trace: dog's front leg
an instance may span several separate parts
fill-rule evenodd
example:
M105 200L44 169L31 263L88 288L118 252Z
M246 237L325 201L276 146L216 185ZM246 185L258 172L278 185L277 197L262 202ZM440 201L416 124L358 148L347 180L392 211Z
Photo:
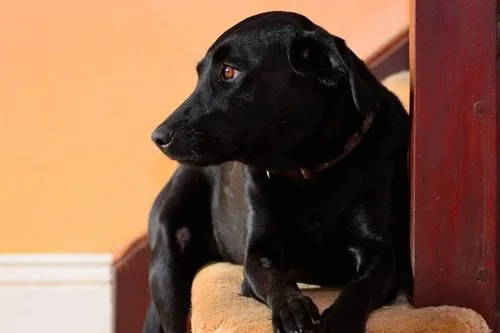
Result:
M341 332L344 333L364 333L367 319L371 312L383 305L387 300L390 293L394 291L395 275L395 258L392 247L388 240L376 237L376 239L372 238L361 238L349 248L353 255L358 267L358 273L351 283L344 287L344 288L332 306L323 312L318 329L319 333Z
M315 304L307 297L301 293L295 281L290 280L287 275L283 270L283 263L277 238L271 237L262 238L252 235L250 241L244 268L245 278L253 292L253 295L268 306L271 310L272 314L272 323L275 332L285 333L308 332L313 330L319 318L319 313Z
M149 239L151 250L150 268L149 272L150 280L151 302L144 325L143 333L185 333L190 306L192 282L197 271L212 258L209 245L211 240L210 235L211 230L208 191L202 174L195 169L181 166L175 173L165 188L161 191L152 208L149 221Z

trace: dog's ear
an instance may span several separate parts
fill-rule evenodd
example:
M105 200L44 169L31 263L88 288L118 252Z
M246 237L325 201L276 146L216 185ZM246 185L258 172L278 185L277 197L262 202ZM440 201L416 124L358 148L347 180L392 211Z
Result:
M291 43L288 54L290 65L295 72L301 75L313 76L326 85L332 87L336 85L342 76L346 75L345 71L341 63L339 62L332 63L332 58L330 54L329 46L313 35L305 35L294 39Z
M367 113L374 103L374 98L373 89L378 89L379 85L364 63L348 48L344 40L340 38L326 33L313 31L304 33L304 35L295 38L291 43L288 54L290 65L295 72L302 75L313 75L321 82L330 87L335 87L343 77L347 78L349 83L352 97L354 104L361 114Z

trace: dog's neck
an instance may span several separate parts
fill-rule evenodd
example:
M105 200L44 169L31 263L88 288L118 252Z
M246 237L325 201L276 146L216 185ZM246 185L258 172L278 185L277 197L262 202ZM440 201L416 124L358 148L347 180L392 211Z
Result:
M372 110L365 117L359 129L355 133L351 135L344 146L343 152L339 155L323 163L317 165L313 167L305 168L283 170L275 169L267 169L266 174L268 178L271 178L272 174L280 175L282 176L300 179L312 179L315 175L333 166L350 154L360 143L372 125L375 114Z

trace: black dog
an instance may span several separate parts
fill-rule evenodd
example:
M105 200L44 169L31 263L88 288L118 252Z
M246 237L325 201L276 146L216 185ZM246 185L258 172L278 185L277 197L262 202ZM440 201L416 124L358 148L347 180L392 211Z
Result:
M197 68L199 79L193 94L153 132L153 140L167 156L180 162L180 166L154 203L149 220L149 236L152 255L150 270L151 301L143 332L185 333L193 278L201 267L211 261L225 261L245 265L241 292L266 304L272 310L272 324L276 332L325 332L362 333L371 311L394 299L399 289L411 284L409 244L407 154L409 131L408 117L399 100L376 80L361 60L348 48L343 40L332 35L303 16L286 12L269 12L248 18L227 31L215 42ZM297 287L297 281L325 286L346 285L333 305L320 315L317 308Z

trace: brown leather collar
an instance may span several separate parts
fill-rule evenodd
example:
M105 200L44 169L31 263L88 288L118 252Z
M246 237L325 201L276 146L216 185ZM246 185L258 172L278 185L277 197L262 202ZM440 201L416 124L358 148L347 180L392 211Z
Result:
M271 178L271 174L283 175L284 176L301 179L311 179L315 173L321 172L330 167L334 165L338 162L344 158L358 146L364 136L370 128L373 122L374 117L374 113L372 110L365 118L359 130L352 135L344 146L344 150L342 154L330 160L311 168L305 168L285 170L267 169L266 174L269 179Z

